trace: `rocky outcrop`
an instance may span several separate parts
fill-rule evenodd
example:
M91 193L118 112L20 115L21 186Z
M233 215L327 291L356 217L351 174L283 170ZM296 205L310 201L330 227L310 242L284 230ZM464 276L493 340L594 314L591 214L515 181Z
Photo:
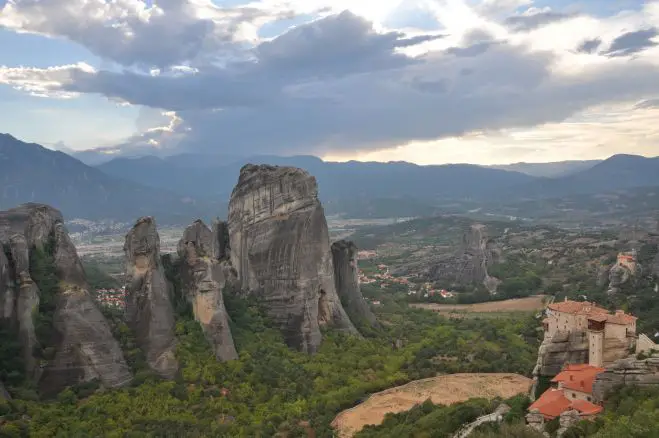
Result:
M228 254L226 243L226 224L222 222L217 222L212 225L215 232L211 232L202 221L198 220L188 227L178 245L178 254L181 260L181 280L183 292L191 303L195 318L200 324L207 339L211 345L217 358L222 361L233 360L238 358L229 326L229 318L225 308L222 291L227 284L234 284L238 281L235 271L228 260L223 260Z
M231 196L228 223L232 264L237 270L242 286L260 298L270 317L280 326L287 344L305 352L315 352L321 341L320 326L329 325L355 333L355 329L342 307L335 288L327 224L317 193L316 179L301 169L287 167L246 165L241 170L238 183Z
M26 204L0 214L0 237L6 261L1 259L0 264L10 267L0 284L3 301L2 315L17 326L25 355L28 374L39 380L39 387L46 392L52 392L83 381L98 379L107 387L120 386L129 382L132 377L117 341L113 338L107 322L92 300L80 260L64 226L61 213L53 208L39 204ZM34 251L43 251L54 259L53 268L58 282L54 298L53 327L48 346L49 354L47 358L41 358L38 364L32 353L38 342L36 338L33 315L39 308L40 290L31 273L30 256Z
M588 363L589 355L588 337L586 331L575 331L570 333L566 332L558 332L552 338L546 337L539 348L537 362L533 373L534 377L554 377L560 372L565 364Z
M637 359L634 356L619 360L606 367L606 371L598 375L593 385L593 396L598 400L604 400L608 392L619 386L651 386L655 387L659 386L659 355L655 355L649 358L641 360Z
M432 280L440 282L447 286L458 286L482 284L491 292L495 292L499 282L496 278L490 276L487 269L499 260L500 252L493 241L488 237L486 227L481 224L472 224L463 229L462 242L455 253L442 255L427 272L428 277Z
M628 282L632 276L632 273L626 268L617 264L610 269L609 274L609 285L607 293L611 294L615 294L619 292L622 285Z
M178 370L178 364L175 356L174 313L170 297L170 286L166 279L160 256L160 241L154 218L144 217L139 219L126 237L124 248L126 260L126 317L129 325L135 333L139 346L145 351L148 366L162 376L168 378L173 378Z
M373 326L377 326L377 321L368 304L362 296L359 284L358 270L357 249L356 245L352 242L341 240L331 244L333 260L335 285L342 304L351 319L355 323L362 322Z

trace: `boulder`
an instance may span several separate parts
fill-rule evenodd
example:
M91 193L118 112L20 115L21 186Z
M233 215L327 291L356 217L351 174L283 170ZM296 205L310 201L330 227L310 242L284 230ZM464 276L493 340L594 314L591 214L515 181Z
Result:
M6 285L3 314L15 317L26 358L27 372L37 380L41 389L46 392L55 392L67 386L98 378L105 387L121 386L131 381L132 376L118 343L112 336L109 325L92 299L81 262L64 226L62 214L52 207L40 204L25 204L0 214L0 241L5 250L10 280L3 283L13 285L14 298L7 298ZM31 353L37 344L34 325L33 314L39 307L40 291L31 274L30 254L38 250L48 251L54 258L54 270L58 285L53 316L52 358L44 359L38 365ZM8 305L15 307L8 311Z
M334 276L327 224L322 206L318 198L317 180L305 171L298 168L248 164L241 169L238 183L231 196L228 223L232 264L237 270L242 286L260 299L272 320L280 327L288 345L306 352L315 352L321 341L320 326L329 325L348 332L357 333L344 310L335 289Z
M177 251L181 261L181 281L182 291L191 303L195 318L200 324L207 339L211 345L217 358L222 361L233 360L238 358L229 326L229 318L224 305L223 290L227 284L236 284L238 280L235 271L227 260L219 260L216 256L223 259L227 256L226 245L217 245L225 236L218 237L217 230L226 229L217 223L213 223L214 234L200 219L188 227L178 245Z
M126 260L126 314L127 322L134 332L138 343L145 353L149 367L165 378L173 378L178 370L178 363L175 356L174 313L170 297L170 286L166 279L160 256L160 240L153 217L143 217L138 220L126 237L124 248Z
M374 326L378 325L375 315L371 311L368 304L364 299L360 289L358 271L357 248L353 242L342 240L332 243L331 248L333 259L335 286L342 304L348 315L354 323L362 322Z
M598 375L593 385L593 395L595 399L600 401L604 400L609 392L620 386L659 387L659 355L653 355L652 357L640 360L633 356L615 361L614 363L606 367L606 371Z

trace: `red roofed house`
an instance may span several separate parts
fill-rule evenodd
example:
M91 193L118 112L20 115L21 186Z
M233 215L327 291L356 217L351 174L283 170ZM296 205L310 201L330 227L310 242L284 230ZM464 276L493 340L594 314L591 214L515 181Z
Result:
M544 392L529 408L529 412L536 412L540 414L548 421L555 419L565 412L572 410L577 411L581 419L591 418L603 411L602 406L594 403L592 392L594 382L597 375L605 371L604 368L581 364L579 365L567 365L552 381L553 387Z

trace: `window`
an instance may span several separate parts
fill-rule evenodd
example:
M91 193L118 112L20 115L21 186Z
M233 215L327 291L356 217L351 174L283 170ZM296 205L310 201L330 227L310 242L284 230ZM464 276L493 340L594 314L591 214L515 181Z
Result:
M572 393L572 397L573 399L576 398L576 394L574 393Z
M591 402L592 400L592 399L589 395L587 398L587 401Z

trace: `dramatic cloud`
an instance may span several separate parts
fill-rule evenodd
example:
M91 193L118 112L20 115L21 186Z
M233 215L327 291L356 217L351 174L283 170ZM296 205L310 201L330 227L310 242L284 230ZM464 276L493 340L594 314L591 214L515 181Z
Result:
M608 50L605 54L612 57L621 56L625 56L637 53L651 47L659 45L659 43L652 40L659 35L657 28L651 28L625 33L614 40Z
M164 0L150 5L138 0L79 0L53 1L31 0L9 0L0 13L0 26L22 31L69 39L86 47L99 56L126 65L165 67L184 63L202 57L217 57L224 51L234 48L230 43L237 40L240 26L266 17L268 13L252 8L242 8L224 9L214 6L210 0Z
M305 14L322 9L326 2L286 2L286 8L275 8L276 1L258 0L244 7L220 8L205 0L168 0L146 4L138 0L69 0L75 6L63 9L61 1L16 0L6 5L0 23L13 29L66 38L79 43L116 65L93 68L83 63L47 69L0 67L0 82L39 96L72 97L82 94L100 95L115 101L157 109L167 114L167 123L161 129L143 129L117 146L137 150L236 151L243 153L278 153L357 154L418 142L432 143L442 139L477 136L487 132L535 129L569 120L594 107L647 100L637 105L639 111L650 111L656 103L650 98L659 95L659 58L655 49L659 22L659 1L647 5L643 11L601 18L534 8L530 0L509 0L424 2L424 13L436 13L439 31L428 32L392 30L381 25L400 2L373 3L372 15L383 19L375 24L351 11L324 13L273 38L249 41L260 25L284 14Z

